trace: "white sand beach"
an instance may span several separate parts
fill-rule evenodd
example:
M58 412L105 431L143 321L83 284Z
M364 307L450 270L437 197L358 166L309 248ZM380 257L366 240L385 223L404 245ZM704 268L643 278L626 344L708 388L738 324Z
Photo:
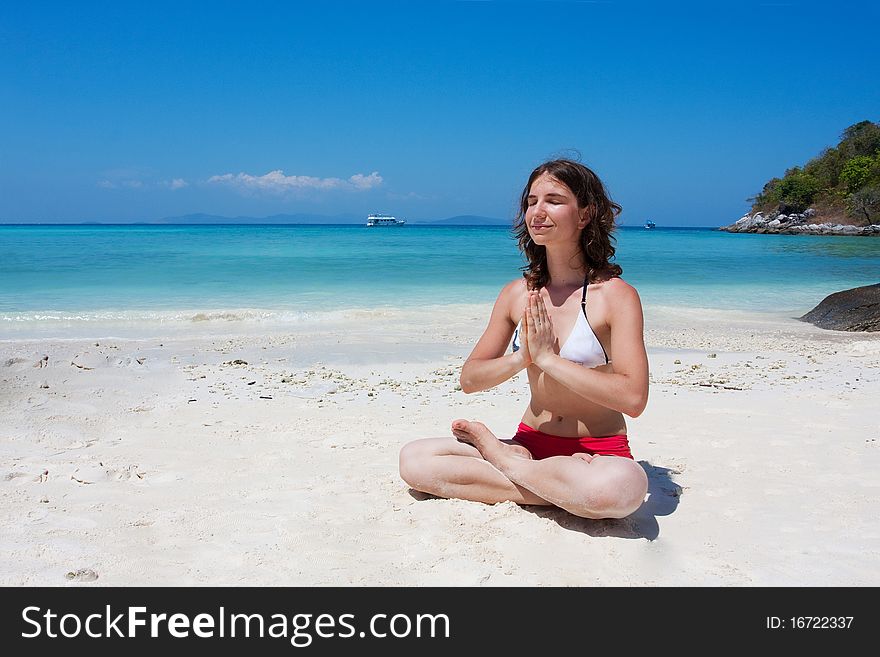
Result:
M490 391L466 396L458 388L459 367L482 330L490 308L472 306L411 311L340 312L335 319L234 336L221 320L200 322L199 334L159 337L0 341L0 584L66 586L194 585L565 586L824 586L880 585L880 525L876 511L880 482L880 335L826 332L795 320L737 313L648 309L646 327L652 382L648 410L628 423L632 451L650 476L649 496L640 511L623 520L590 521L554 509L436 499L410 491L397 474L397 452L410 438L449 435L449 422L459 417L482 420L501 437L512 435L529 396L524 374Z

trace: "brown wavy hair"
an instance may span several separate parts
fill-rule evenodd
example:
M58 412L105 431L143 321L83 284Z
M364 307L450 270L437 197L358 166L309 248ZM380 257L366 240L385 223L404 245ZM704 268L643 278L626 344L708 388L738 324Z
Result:
M593 171L581 163L566 159L557 159L540 164L531 174L523 190L519 210L513 228L514 235L529 263L522 268L528 289L536 289L546 286L549 281L546 248L533 242L529 234L525 219L530 188L538 177L545 174L567 186L576 197L579 209L589 208L590 221L580 234L580 248L586 265L589 282L622 275L622 266L611 262L615 255L615 239L613 235L615 220L622 210L621 206L611 200L602 182Z

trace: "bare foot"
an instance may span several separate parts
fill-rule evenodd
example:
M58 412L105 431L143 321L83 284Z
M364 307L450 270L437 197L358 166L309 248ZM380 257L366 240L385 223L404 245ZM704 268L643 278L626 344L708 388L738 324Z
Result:
M512 445L502 442L482 423L459 419L452 422L452 433L459 441L470 444L477 448L486 460L491 461L499 457L510 456L531 459L532 455L525 447L518 445Z

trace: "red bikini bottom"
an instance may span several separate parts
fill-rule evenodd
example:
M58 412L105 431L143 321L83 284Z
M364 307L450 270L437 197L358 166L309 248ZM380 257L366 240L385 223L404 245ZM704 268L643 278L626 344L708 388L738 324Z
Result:
M585 453L593 455L613 455L633 459L626 435L618 435L598 437L564 437L548 434L537 430L523 423L519 423L517 432L512 439L517 443L527 448L535 460L539 460L553 456L570 456L576 453Z

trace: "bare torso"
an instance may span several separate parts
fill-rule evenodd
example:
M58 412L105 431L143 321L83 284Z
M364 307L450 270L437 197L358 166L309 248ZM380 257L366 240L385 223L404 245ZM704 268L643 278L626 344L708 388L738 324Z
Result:
M549 434L570 437L619 435L627 432L625 420L622 413L591 402L545 374L533 363L527 370L531 397L521 421L531 427ZM557 338L556 351L563 345L571 333L581 311L581 287L549 291L545 288L542 293ZM613 355L610 349L611 330L608 321L608 302L603 287L603 282L589 284L586 309L589 323L612 362L595 368L600 371L613 372ZM527 301L527 289L524 280L510 319L513 326L518 325Z

